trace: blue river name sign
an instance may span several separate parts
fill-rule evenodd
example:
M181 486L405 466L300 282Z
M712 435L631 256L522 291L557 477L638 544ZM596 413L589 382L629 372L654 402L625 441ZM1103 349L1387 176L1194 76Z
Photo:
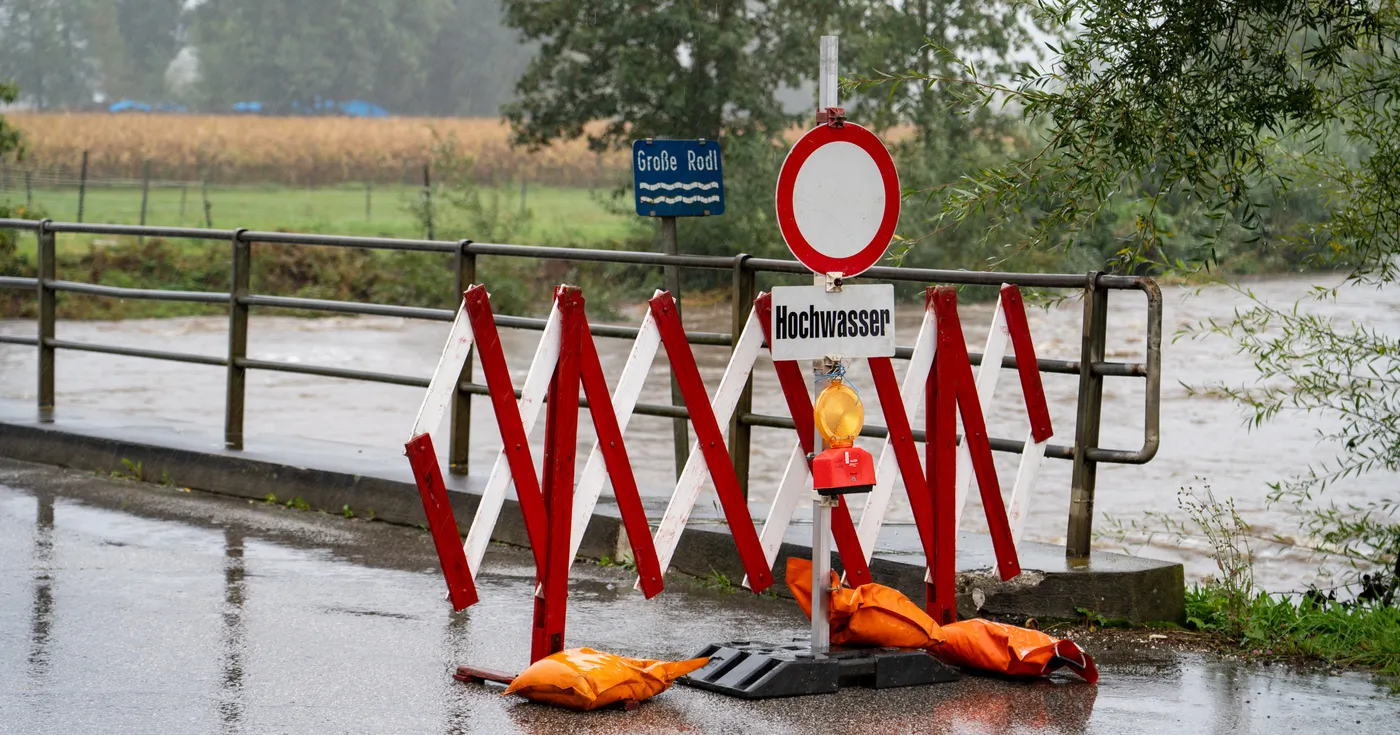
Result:
M632 151L635 204L637 215L648 217L710 216L724 214L724 198L720 144L713 140L678 140L646 139L634 141Z

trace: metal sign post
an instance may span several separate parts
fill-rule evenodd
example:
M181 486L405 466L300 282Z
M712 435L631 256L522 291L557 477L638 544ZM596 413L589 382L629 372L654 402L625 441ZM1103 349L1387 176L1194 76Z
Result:
M824 654L829 650L830 632L829 618L830 610L830 550L831 500L819 494L813 489L812 549L813 558L812 571L811 651L814 656ZM839 36L829 35L820 38L819 100L818 115L824 115L827 109L838 106L838 80ZM826 376L833 372L827 358L813 362L813 397L819 396L828 382ZM823 438L814 427L813 449L815 454L823 448ZM824 273L814 272L814 287L824 287L826 280Z

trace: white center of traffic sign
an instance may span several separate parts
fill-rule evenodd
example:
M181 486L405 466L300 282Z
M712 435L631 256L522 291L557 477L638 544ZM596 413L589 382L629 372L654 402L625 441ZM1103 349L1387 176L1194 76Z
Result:
M900 192L897 172L888 150L872 132L849 121L840 126L823 124L805 134L791 149L780 170L775 199L779 229L791 252L805 265L818 273L840 273L849 278L867 270L883 256L897 227L900 208Z
M805 162L798 173L793 192L793 207L796 224L803 237L814 250L834 258L848 258L858 254L878 233L884 212L885 194L882 185L851 187L853 181L880 182L880 172L874 160L860 147L849 142L839 141L820 146Z

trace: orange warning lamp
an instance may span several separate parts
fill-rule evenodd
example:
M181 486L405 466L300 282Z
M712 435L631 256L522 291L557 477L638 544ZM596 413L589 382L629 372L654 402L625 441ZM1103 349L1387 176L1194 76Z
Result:
M858 394L849 386L838 379L830 382L818 396L814 405L814 417L816 428L823 438L826 448L813 459L811 467L816 491L822 495L837 495L870 492L875 482L873 458L868 451L854 446L854 440L863 427L864 410Z

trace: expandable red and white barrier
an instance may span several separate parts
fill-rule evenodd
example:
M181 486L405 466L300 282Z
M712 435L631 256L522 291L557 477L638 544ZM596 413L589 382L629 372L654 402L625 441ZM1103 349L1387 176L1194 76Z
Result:
M707 474L713 481L751 589L761 592L773 583L772 566L797 504L812 492L807 455L814 451L812 400L800 367L793 361L773 362L799 437L760 532L756 531L725 443L726 429L769 333L772 303L767 293L758 296L713 398L707 393L671 295L660 290L653 297L613 393L609 394L577 288L560 286L529 371L517 400L485 289L475 285L466 292L406 448L421 494L455 609L476 602L474 581L510 485L514 484L537 567L536 637L531 658L547 655L562 646L568 573L606 479L611 480L639 573L638 586L649 598L658 592ZM1019 289L1004 285L979 374L974 380L952 288L928 289L924 317L902 385L898 384L890 358L870 358L869 364L889 432L877 466L876 485L867 498L858 528L843 500L834 510L832 530L850 585L871 581L868 566L889 503L896 468L903 480L930 571L927 604L937 620L952 620L955 535L971 478L976 475L1002 578L1019 574L1017 550L1031 488L1052 431ZM663 344L689 413L696 440L654 536L645 515L622 437L659 346ZM458 545L457 529L429 433L441 424L471 349L478 354L503 442L464 544ZM1010 517L1002 502L981 407L991 401L1008 338L1015 352L1031 427L1012 494ZM574 459L580 386L588 400L598 438L574 488ZM538 479L527 440L548 397L544 477ZM910 408L926 402L927 473L914 444ZM962 417L965 440L956 439L958 412Z
M468 289L406 449L423 499L454 607L458 610L477 601L470 566L459 538L428 431L440 423L469 351L475 343L502 436L502 457L515 487L537 567L536 606L532 661L563 649L568 570L573 556L571 529L574 505L574 475L580 387L588 400L603 463L611 480L647 598L659 593L663 583L631 465L584 312L582 295L576 287L558 287L536 364L538 374L549 375L543 477L537 480L521 405L517 403L487 294L481 285ZM504 483L500 483L500 492L491 505L483 498L477 521L471 530L488 539L503 500ZM525 413L538 414L538 397L533 395Z

